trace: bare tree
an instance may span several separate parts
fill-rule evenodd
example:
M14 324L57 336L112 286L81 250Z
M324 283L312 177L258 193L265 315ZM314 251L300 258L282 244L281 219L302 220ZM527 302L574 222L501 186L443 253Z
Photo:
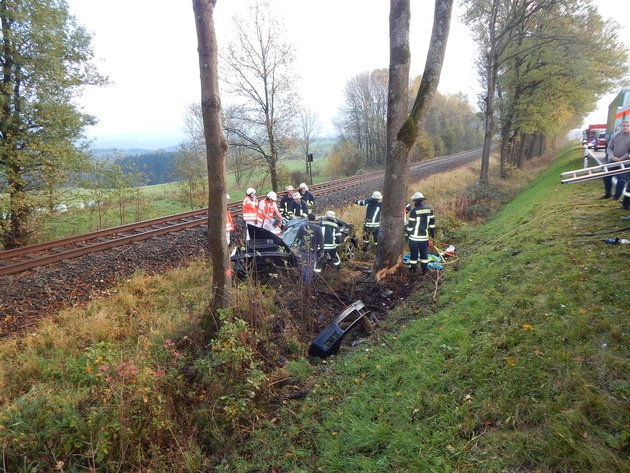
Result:
M365 157L365 165L371 167L384 165L386 151L387 123L387 104L388 82L387 69L380 69L370 72L364 72L347 81L344 93L345 97L345 103L341 109L341 117L337 124L344 139L354 142L355 146Z
M180 145L178 153L173 162L174 173L179 179L177 186L179 200L192 209L204 208L208 199L207 182L208 184L205 140L201 104L193 103L188 106L184 115L184 129L187 139Z
M232 118L232 132L240 137L239 144L257 153L267 164L273 189L278 191L277 163L283 151L288 148L297 110L297 97L294 84L297 77L292 70L294 59L294 53L292 45L283 40L283 31L279 22L272 16L269 2L258 0L251 6L248 17L234 18L237 40L227 46L226 53L221 56L224 64L226 90L242 100L242 113Z
M409 45L410 0L390 0L390 55L388 109L388 126L387 155L383 192L384 196L381 221L381 234L373 269L374 280L379 281L400 267L403 244L403 215L408 184L408 170L419 132L423 127L440 78L450 26L453 0L436 0L431 40L421 84L410 114L407 117L410 60L411 56Z
M222 130L221 107L218 79L218 49L213 15L216 0L193 0L197 36L201 87L201 103L207 158L207 164L209 180L208 227L208 238L213 274L213 283L214 295L210 310L202 324L208 334L215 332L219 326L219 319L216 312L220 309L228 309L231 305L231 275L225 234L226 216L226 159L228 146Z
M242 105L236 105L232 104L225 107L223 115L223 129L229 144L228 157L228 171L234 175L237 184L242 185L249 183L254 176L263 175L269 172L267 161L264 157L267 154L258 145L260 135L256 133L252 124L241 119L246 113ZM264 138L260 138L260 142L264 142ZM252 187L260 187L256 185Z
M302 151L302 155L305 160L305 171L310 177L310 183L312 186L312 166L313 154L316 150L316 143L319 138L319 134L321 130L321 125L318 114L310 109L301 108L298 119L299 121L297 129L296 142L298 148Z

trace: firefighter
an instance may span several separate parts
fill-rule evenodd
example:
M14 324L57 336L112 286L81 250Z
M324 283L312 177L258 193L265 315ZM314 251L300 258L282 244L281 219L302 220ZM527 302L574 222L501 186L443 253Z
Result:
M277 194L271 190L262 201L259 202L259 217L261 220L258 226L270 231L273 232L274 224L274 219L282 219L282 215L280 213L276 202L277 200Z
M306 203L310 212L314 211L313 210L315 199L313 195L309 190L308 185L307 187L306 183L301 183L299 186L299 192L301 195L302 201Z
M334 268L338 271L341 269L341 260L337 250L338 246L342 243L342 234L339 226L337 222L335 212L329 209L321 221L324 235L324 253L329 256Z
M301 194L298 192L293 192L293 201L289 203L289 215L291 219L306 218L309 212L308 210L308 206L301 198Z
M294 241L293 246L298 249L300 256L300 261L302 268L302 280L310 287L313 283L313 277L314 273L319 273L321 269L318 264L318 257L323 250L323 237L322 228L315 223L316 218L313 213L309 213L306 220L300 226L298 230Z
M247 228L249 224L250 225L257 226L260 219L259 216L260 212L259 210L258 201L256 197L256 190L250 187L246 189L246 195L242 205L242 217L245 223L246 236L246 240L249 240L249 233Z
M285 220L290 220L289 208L289 204L293 201L294 188L291 184L285 187L285 195L281 199L278 205L280 213Z
M355 202L355 204L367 207L363 225L363 236L362 234L363 245L362 250L367 251L371 236L374 242L374 246L377 246L380 224L380 217L382 201L382 193L378 191L374 191L370 198L363 200L359 200Z
M419 258L422 274L426 273L429 262L428 255L429 237L433 238L435 229L435 218L432 209L424 205L425 196L420 192L416 192L411 198L414 204L409 214L409 218L405 230L405 237L408 241L410 252L410 271L415 272L417 268Z

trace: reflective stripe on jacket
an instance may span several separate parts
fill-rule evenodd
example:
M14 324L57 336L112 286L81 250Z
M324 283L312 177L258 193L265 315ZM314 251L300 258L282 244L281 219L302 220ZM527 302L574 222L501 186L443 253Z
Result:
M377 200L370 197L370 198L364 200L360 200L355 202L357 205L366 206L366 214L364 219L364 223L365 227L370 227L375 228L380 226L380 214L381 206L382 202Z
M406 228L406 233L410 241L428 241L430 232L435 228L435 218L432 209L423 205L419 205L412 208L410 212Z
M324 234L324 250L332 249L336 249L342 240L342 234L340 230L339 225L333 220L327 218L323 218L321 222Z
M272 222L275 218L275 211L277 210L277 206L276 202L270 199L266 198L259 202L259 208L260 212L258 217L259 221L259 224L262 224L264 220L271 220Z
M257 199L246 196L243 202L242 217L245 222L253 225L257 224L258 217L259 212Z

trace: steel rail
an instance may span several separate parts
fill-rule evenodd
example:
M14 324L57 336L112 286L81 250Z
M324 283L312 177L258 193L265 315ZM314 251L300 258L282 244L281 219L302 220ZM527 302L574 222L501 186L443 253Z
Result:
M169 233L207 224L207 208L201 209L119 226L53 241L0 252L0 276L5 276L25 271L37 267L47 265L143 240ZM325 195L383 179L385 171L381 170L309 186L314 195ZM417 172L423 169L430 169L445 163L460 165L478 157L480 149L436 158L411 165L410 172ZM234 217L242 214L242 205L240 201L227 204ZM28 259L16 262L11 260L24 257ZM278 196L283 196L287 192L279 192ZM98 241L108 237L108 241ZM129 232L137 232L129 236Z

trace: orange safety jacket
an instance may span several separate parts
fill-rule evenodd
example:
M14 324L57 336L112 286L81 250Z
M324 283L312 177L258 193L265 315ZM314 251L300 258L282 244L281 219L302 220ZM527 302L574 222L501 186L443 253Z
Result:
M233 219L229 210L226 210L226 232L230 232L234 231L235 227L233 221Z
M275 212L278 208L276 202L270 199L266 198L260 202L259 205L260 214L259 215L259 225L261 225L265 219L273 221L275 218Z
M243 202L243 212L242 217L245 222L253 225L257 225L259 218L260 211L258 207L258 202L256 198L251 198L250 196L246 196Z

